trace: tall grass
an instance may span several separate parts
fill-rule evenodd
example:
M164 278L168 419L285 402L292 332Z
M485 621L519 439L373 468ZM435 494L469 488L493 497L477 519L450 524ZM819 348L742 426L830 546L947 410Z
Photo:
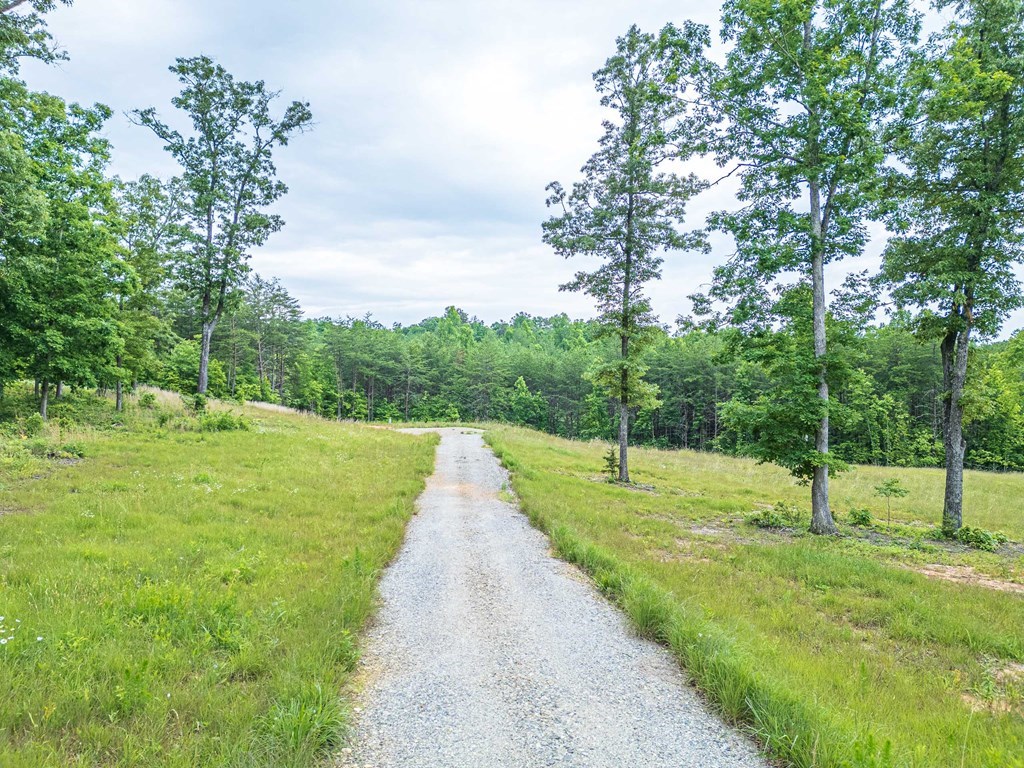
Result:
M398 548L415 499L432 465L434 440L247 409L240 414L248 427L205 431L201 422L167 401L115 415L107 403L88 396L71 397L56 406L56 419L34 438L23 433L29 415L17 396L8 395L0 431L0 624L15 630L0 655L0 766L309 766L338 744L346 714L338 693L359 652L354 637L372 610L377 576ZM23 449L31 439L54 447L72 441L84 456L76 464L56 451Z
M623 607L640 633L669 646L723 716L754 733L772 754L795 766L1019 768L1024 765L1024 683L1014 665L1024 661L1024 598L979 586L930 580L912 569L925 561L964 565L1006 579L1024 580L1024 560L1017 549L985 554L943 546L920 535L936 510L912 495L894 516L906 525L890 537L882 527L874 535L825 540L796 532L766 533L743 523L741 514L780 501L805 506L807 490L796 486L784 473L746 461L683 452L635 451L636 478L647 487L632 489L606 483L600 475L603 446L571 443L524 430L494 427L486 437L513 475L513 485L532 521L549 534L557 551L589 572L597 585ZM968 478L968 515L973 514L972 499L985 498L985 524L1020 531L1018 500L1024 493L1024 477L973 473ZM858 469L837 486L853 506L874 506L874 477L897 474L906 486L930 500L941 478L931 471Z

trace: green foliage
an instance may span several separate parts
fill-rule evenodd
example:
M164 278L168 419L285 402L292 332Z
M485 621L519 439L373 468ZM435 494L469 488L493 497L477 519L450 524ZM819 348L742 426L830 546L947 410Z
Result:
M157 402L155 394L151 392L142 392L138 398L138 407L152 410L156 408Z
M1006 543L1008 539L1004 534L997 532L991 532L977 527L967 526L963 526L954 533L953 538L959 542L973 548L988 551L993 551L999 546Z
M612 444L604 456L605 471L608 475L609 482L616 482L619 471L619 462L616 447Z
M663 250L698 249L704 245L700 236L678 232L687 201L704 186L695 176L680 176L661 167L670 158L687 158L692 152L699 137L692 135L701 121L690 113L687 100L682 97L689 88L677 65L680 57L706 44L706 30L689 23L681 30L669 24L657 35L644 34L634 25L617 42L617 51L593 77L603 106L612 110L615 117L605 121L600 148L581 169L584 177L567 192L557 181L550 184L547 204L562 211L543 223L544 239L561 257L597 256L602 264L592 272L581 272L559 289L587 293L597 304L601 334L617 342L613 353L598 359L588 375L598 389L620 403L620 423L628 422L628 408L656 408L658 388L643 380L646 368L642 353L657 339L656 320L644 291L649 283L660 278ZM620 480L628 481L627 439L620 437Z
M206 395L197 393L189 395L183 395L182 400L187 411L194 416L199 416L206 413L208 405L208 399Z
M779 500L771 508L765 507L744 517L746 523L760 528L771 529L794 528L800 526L804 520L803 514L798 507Z
M184 86L172 103L190 117L196 135L186 137L160 120L154 108L135 111L139 123L151 129L182 167L182 207L191 228L183 234L188 245L179 251L173 269L177 282L198 312L202 328L197 391L205 393L208 387L207 372L212 334L227 307L228 299L246 276L248 255L284 225L281 217L267 213L267 208L285 194L287 187L277 179L273 158L274 150L311 126L312 116L307 103L291 102L279 119L271 116L271 105L278 94L267 89L263 81L241 82L207 56L178 59L170 69Z
M200 430L206 432L241 431L248 431L252 429L251 422L241 414L235 414L229 411L214 411L200 414L199 421Z
M37 413L33 413L24 420L22 427L23 432L26 436L33 437L38 436L43 433L45 427L45 423L41 415Z
M898 478L889 478L884 482L876 486L874 490L875 495L886 499L886 503L888 521L891 525L891 500L894 498L903 498L909 494L909 490L904 487Z
M849 511L848 520L851 525L865 527L870 527L873 523L873 519L870 511L866 508L854 508Z

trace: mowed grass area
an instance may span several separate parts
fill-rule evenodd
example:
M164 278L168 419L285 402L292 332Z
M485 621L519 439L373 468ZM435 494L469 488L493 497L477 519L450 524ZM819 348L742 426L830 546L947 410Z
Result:
M358 656L355 635L372 609L378 573L397 551L415 500L432 468L435 439L244 408L242 425L214 418L204 424L164 398L146 408L132 402L123 417L114 414L109 403L84 394L53 405L53 423L35 437L27 399L15 393L4 400L0 449L0 634L0 764L4 766L308 766L316 763L339 742L346 715L339 693Z
M486 438L513 475L513 486L532 521L550 534L557 552L590 572L599 587L622 605L640 632L668 644L725 717L753 731L775 756L797 766L904 766L916 768L1019 768L1024 765L1024 593L1012 591L1024 583L1024 548L1012 542L992 554L935 541L931 532L941 516L942 473L932 470L858 467L833 483L833 504L840 523L850 507L866 507L883 520L868 529L844 525L841 539L824 539L794 530L769 533L744 522L744 516L780 501L801 507L809 521L809 489L796 484L784 470L718 455L636 449L630 452L636 489L607 483L601 475L607 445L573 443L519 428L493 427ZM1024 536L1024 476L975 473L966 476L966 522L1002 531L1018 543ZM885 524L885 502L873 495L873 486L897 476L912 493L893 502L893 529ZM936 564L964 578L960 582L927 577L923 572Z

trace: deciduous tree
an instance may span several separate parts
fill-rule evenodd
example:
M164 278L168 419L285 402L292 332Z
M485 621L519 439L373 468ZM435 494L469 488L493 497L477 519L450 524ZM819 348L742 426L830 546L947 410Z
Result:
M942 528L949 534L955 533L963 523L963 468L967 444L964 433L965 393L971 337L996 334L1009 311L1024 304L1014 266L1024 261L1024 4L1019 0L937 0L936 7L955 10L956 19L929 41L907 87L920 95L911 106L899 138L899 155L906 172L897 176L897 187L905 196L893 223L900 233L888 244L882 272L899 303L921 309L919 328L923 336L940 339L944 388L943 423L946 475Z
M180 59L170 68L184 87L172 103L187 114L192 124L192 133L186 136L161 121L153 107L135 112L138 122L154 131L181 166L185 194L183 203L191 233L191 245L175 266L175 276L196 302L201 319L201 352L197 391L205 394L207 385L211 337L226 308L229 295L243 280L252 251L283 226L283 220L266 209L288 191L284 183L277 179L273 153L311 125L312 116L307 103L292 102L279 118L271 115L271 107L278 94L268 90L262 81L241 82L207 56Z
M772 312L772 294L797 281L809 283L813 325L813 355L818 361L812 467L812 531L823 535L837 532L829 506L829 392L827 362L826 316L828 312L825 264L861 252L867 233L863 218L877 204L879 169L885 157L882 130L894 112L899 84L898 61L905 48L916 40L918 21L907 0L727 0L722 10L722 36L731 46L722 67L710 67L705 97L724 121L715 146L720 163L740 175L739 210L714 216L713 225L732 234L738 247L730 261L717 271L712 296L733 302L733 318L741 325L758 313Z

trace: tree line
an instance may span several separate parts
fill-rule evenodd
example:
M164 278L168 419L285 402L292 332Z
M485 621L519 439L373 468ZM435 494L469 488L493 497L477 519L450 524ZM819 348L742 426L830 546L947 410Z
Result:
M618 481L629 482L628 447L636 443L727 451L781 464L811 486L813 532L834 533L827 480L851 462L946 466L943 527L952 533L962 525L963 467L1024 469L1019 438L1022 374L1018 339L992 344L1009 312L1024 304L1013 268L1021 262L1024 173L1024 0L934 0L944 25L922 40L920 7L910 0L725 0L715 51L710 28L688 22L648 34L632 26L593 80L608 117L598 148L573 185L550 184L543 238L558 255L590 261L563 289L591 295L599 316L590 321L522 316L488 326L455 308L411 326L385 328L370 318L308 319L279 281L251 273L247 260L284 223L271 208L288 189L277 175L273 156L312 125L305 102L284 104L262 81L241 82L207 56L178 59L171 68L182 88L171 104L186 119L167 122L155 107L141 107L131 115L180 165L177 177L122 180L107 174L111 148L101 134L110 109L75 105L32 90L18 76L19 60L59 58L43 22L52 0L0 4L0 384L34 378L44 418L52 390L64 384L113 388L120 409L125 387L144 380L188 392L279 402L336 418L384 420L506 419L570 437L618 440ZM646 291L672 251L709 253L716 232L733 244L706 291L692 296L695 312L670 333L653 313ZM873 221L888 233L878 274L854 274L838 287L826 284L826 265L863 253ZM736 205L686 227L687 206L708 188L736 183ZM689 172L697 158L711 159L720 172L702 176Z

